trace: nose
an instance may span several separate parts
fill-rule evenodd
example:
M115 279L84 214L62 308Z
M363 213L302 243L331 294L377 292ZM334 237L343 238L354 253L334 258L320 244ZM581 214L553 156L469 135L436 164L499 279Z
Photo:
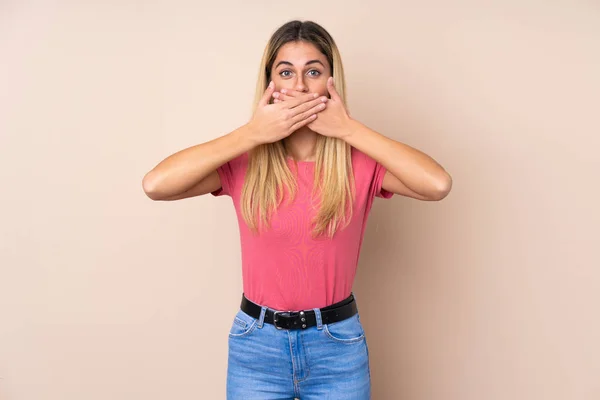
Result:
M303 77L301 76L299 76L296 83L296 90L300 92L307 92L308 90L308 88L304 82Z

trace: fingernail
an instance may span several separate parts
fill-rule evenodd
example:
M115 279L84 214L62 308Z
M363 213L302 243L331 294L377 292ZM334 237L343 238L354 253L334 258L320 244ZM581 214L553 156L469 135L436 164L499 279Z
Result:
M329 99L326 97L322 97L321 100L323 102L325 102Z
M282 89L281 92L283 94L287 93L287 90L286 89Z
M269 86L269 88L273 88L274 84L274 82L272 81L270 81Z
M313 93L313 97L316 98L319 96L318 93Z

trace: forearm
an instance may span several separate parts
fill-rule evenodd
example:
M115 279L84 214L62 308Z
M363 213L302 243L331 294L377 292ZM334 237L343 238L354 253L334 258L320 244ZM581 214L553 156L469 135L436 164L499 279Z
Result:
M441 192L446 191L451 182L451 178L444 168L428 155L412 147L386 137L355 120L350 120L345 141L381 164L395 177L407 187L417 193L429 197L435 197Z
M173 154L163 160L144 176L143 183L144 190L148 193L162 197L174 196L187 191L222 165L253 148L256 144L251 138L249 125L245 125L225 135L205 143L190 147Z

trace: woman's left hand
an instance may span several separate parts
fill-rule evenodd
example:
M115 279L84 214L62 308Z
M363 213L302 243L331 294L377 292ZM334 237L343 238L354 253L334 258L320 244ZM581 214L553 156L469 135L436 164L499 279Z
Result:
M351 119L341 98L335 88L333 82L333 78L329 77L327 83L327 88L331 98L326 101L326 108L318 114L316 119L306 126L312 130L321 135L343 139L349 132L349 127ZM303 93L289 89L283 89L279 92L274 92L273 97L275 103L292 99Z

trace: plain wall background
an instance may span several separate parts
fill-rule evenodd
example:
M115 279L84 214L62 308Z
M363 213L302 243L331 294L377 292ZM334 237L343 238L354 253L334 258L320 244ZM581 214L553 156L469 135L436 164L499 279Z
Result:
M370 351L374 399L447 400L591 400L600 398L600 278L598 190L600 165L600 5L591 1L407 1L252 1L0 1L0 400L110 400L224 399L228 331L242 294L238 226L230 199L205 197L169 203L151 202L141 190L143 174L171 152L220 136L247 122L262 51L271 32L292 18L311 19L324 25L337 40L346 67L351 115L374 129L429 153L454 176L453 192L440 203L428 203L400 197L374 203L355 286Z

